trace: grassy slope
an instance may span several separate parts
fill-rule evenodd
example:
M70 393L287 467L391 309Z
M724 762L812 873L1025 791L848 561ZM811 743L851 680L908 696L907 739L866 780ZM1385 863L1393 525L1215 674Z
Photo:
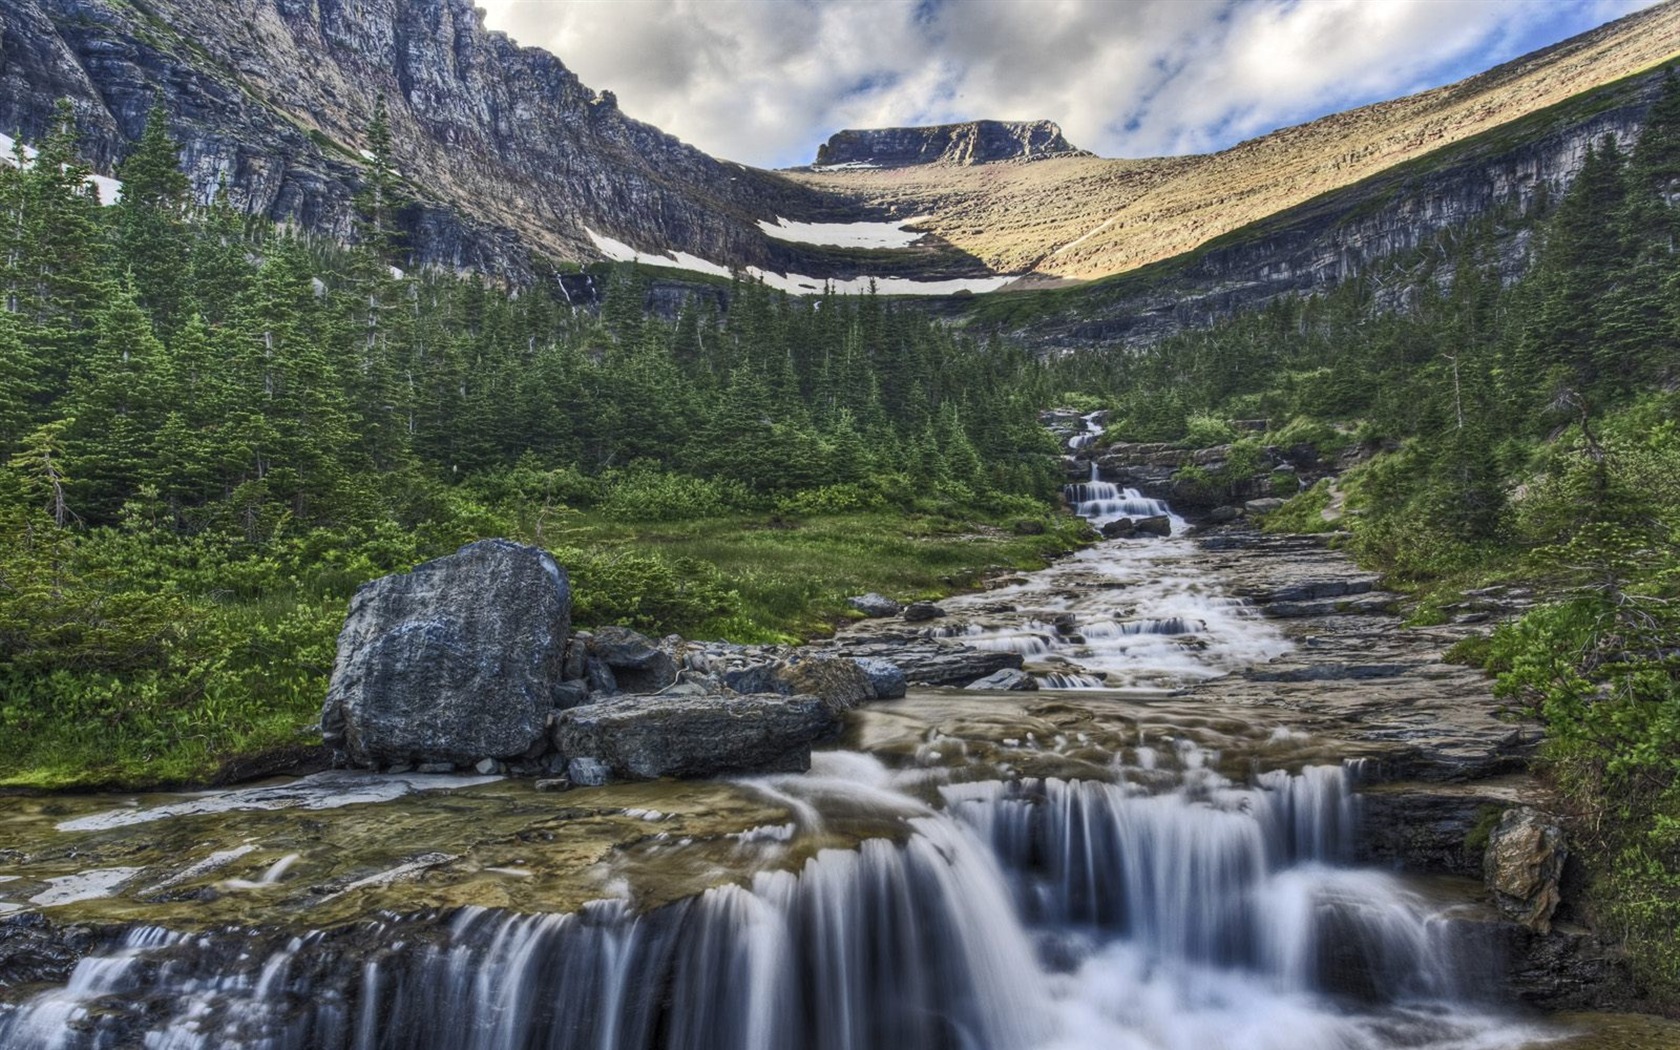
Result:
M1078 545L1082 524L1064 515L1043 514L1041 535L1019 535L1011 527L1021 518L949 517L876 512L814 517L794 522L738 517L671 523L628 523L577 512L546 522L541 544L557 551L574 573L577 626L595 626L590 610L608 609L653 634L681 628L691 636L747 641L803 641L853 617L844 598L871 590L903 598L931 598L976 586L992 571L1031 569ZM103 703L54 712L21 730L0 733L0 788L81 789L203 783L271 756L318 744L315 728L344 608L344 595L319 595L317 581L305 580L239 602L200 602L204 630L241 640L239 666L219 668L190 710L157 704L147 675L111 680ZM728 611L700 623L673 623L638 613L659 607L637 595L649 565L671 566L727 595Z

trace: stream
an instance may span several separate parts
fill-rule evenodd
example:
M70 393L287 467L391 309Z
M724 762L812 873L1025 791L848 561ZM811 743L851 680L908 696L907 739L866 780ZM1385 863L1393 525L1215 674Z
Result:
M1223 548L1182 537L1108 541L986 591L949 600L927 636L1022 654L1041 688L1003 694L927 688L855 711L844 746L816 753L809 773L581 789L548 796L510 779L335 772L217 792L0 800L0 909L12 923L38 915L82 938L65 978L0 990L0 1046L13 1050L140 1048L595 1050L1461 1050L1680 1045L1675 1028L1633 1017L1550 1019L1520 1008L1504 985L1500 936L1471 878L1405 876L1372 861L1360 830L1373 770L1432 782L1504 746L1511 727L1464 707L1458 669L1381 672L1410 665L1365 576L1319 549ZM1093 478L1069 493L1087 518L1171 514L1166 507ZM1300 595L1258 577L1293 556L1315 574ZM1287 621L1259 614L1262 588L1306 610ZM1419 677L1436 676L1415 705L1389 702Z

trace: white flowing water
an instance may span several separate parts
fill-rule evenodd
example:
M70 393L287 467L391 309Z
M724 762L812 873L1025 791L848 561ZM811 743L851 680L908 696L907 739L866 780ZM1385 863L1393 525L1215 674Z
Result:
M1471 923L1384 873L1339 867L1358 814L1349 773L1334 765L1263 774L1246 785L1227 781L1185 748L1174 788L1153 794L1133 784L1053 780L948 784L929 795L917 776L855 753L822 754L810 775L765 778L749 784L800 802L800 823L873 806L901 830L850 849L820 849L795 870L771 871L647 913L607 900L570 914L520 915L473 907L441 919L393 919L347 934L310 934L258 949L236 930L195 938L142 927L109 952L84 959L66 988L41 995L0 1021L0 1044L12 1049L144 1046L153 1050L387 1048L453 1050L670 1048L674 1050L934 1050L1110 1050L1253 1050L1518 1047L1543 1035L1489 1006L1495 960Z

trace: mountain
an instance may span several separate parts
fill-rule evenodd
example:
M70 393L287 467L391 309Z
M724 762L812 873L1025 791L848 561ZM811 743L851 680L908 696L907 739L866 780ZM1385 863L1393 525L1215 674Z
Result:
M396 160L416 201L404 217L415 262L530 276L527 252L554 260L586 261L603 257L600 236L654 251L676 249L733 266L799 268L812 253L761 232L757 220L831 218L869 213L776 174L718 160L620 112L611 93L588 88L554 56L486 30L470 0L212 0L11 0L0 8L0 131L29 140L44 133L55 99L71 98L86 132L85 149L97 169L110 171L138 137L154 95L163 98L198 197L207 198L224 179L232 202L248 212L343 237L350 229L366 134L378 95L388 99ZM823 256L808 266L826 274L845 269L845 260Z
M1454 85L1324 118L1209 155L1131 160L1098 158L1068 143L1054 123L981 121L929 128L850 130L833 135L810 167L774 173L714 158L622 112L611 92L587 87L555 56L487 30L470 0L8 0L0 9L0 132L29 140L43 134L57 98L73 100L94 167L110 174L138 136L154 97L164 103L198 197L207 199L224 183L232 203L249 213L343 238L350 234L368 127L378 98L385 96L410 203L400 216L411 264L483 271L524 282L552 269L611 257L723 276L743 268L791 291L816 290L832 279L899 293L1048 287L1138 271L1627 77L1680 53L1680 4L1673 0ZM1568 180L1567 157L1546 178ZM1472 164L1453 178L1483 179Z
M1055 284L1060 279L1086 280L1128 271L1181 254L1233 230L1680 55L1680 4L1670 1L1451 85L1334 115L1262 136L1214 154L1134 160L1063 154L1034 163L964 167L805 169L788 173L804 185L850 199L858 206L929 216L924 225L998 272L1030 274L1027 284Z
M846 130L837 133L818 149L815 168L873 168L931 164L977 165L1012 160L1034 160L1057 156L1091 156L1085 151L1076 149L1066 141L1058 125L1050 121L1012 122L981 120L967 123L913 128Z

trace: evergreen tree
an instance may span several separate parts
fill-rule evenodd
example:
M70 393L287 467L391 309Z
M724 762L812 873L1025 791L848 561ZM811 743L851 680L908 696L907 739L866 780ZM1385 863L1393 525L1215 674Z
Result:
M188 291L188 264L190 244L186 223L189 204L189 182L179 166L179 147L167 134L167 114L160 99L152 106L141 139L117 172L122 184L120 200L115 209L115 239L118 256L132 279L139 303L148 311L159 334L168 337L181 316Z

